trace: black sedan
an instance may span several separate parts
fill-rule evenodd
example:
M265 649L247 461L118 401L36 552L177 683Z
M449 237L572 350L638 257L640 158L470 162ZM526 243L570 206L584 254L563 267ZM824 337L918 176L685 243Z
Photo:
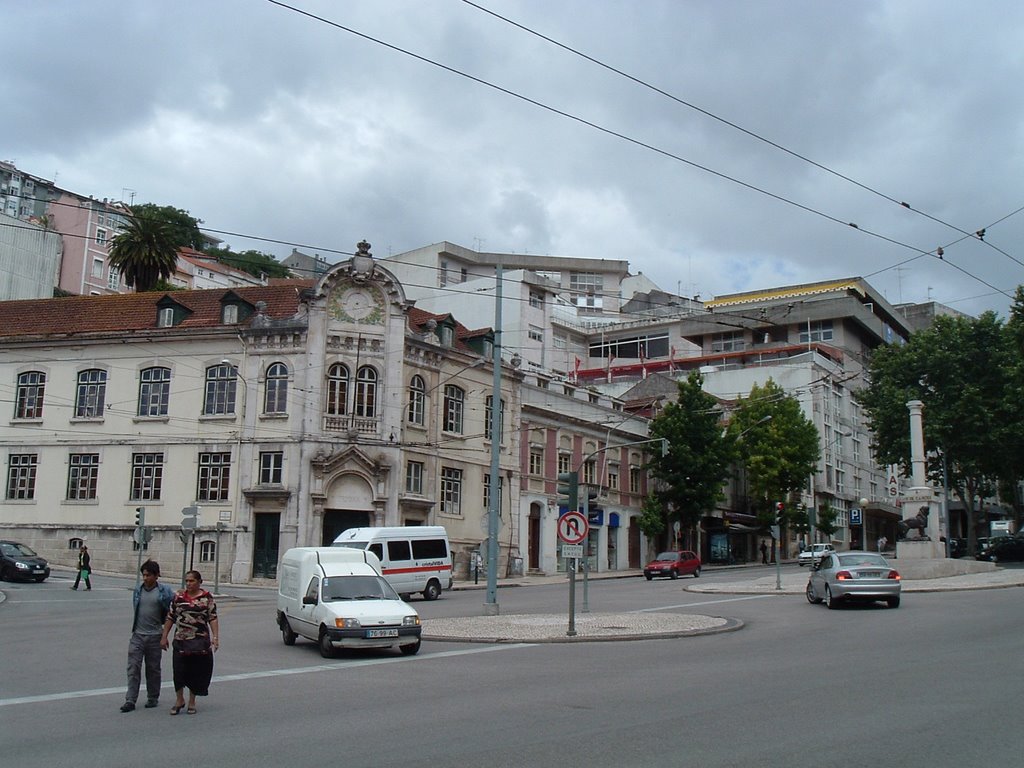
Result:
M977 559L995 562L1024 561L1024 537L1019 536L1006 536L990 538L986 544L977 555Z
M38 555L28 546L13 541L1 540L0 545L0 579L7 581L20 580L42 582L50 575L50 568L46 560Z

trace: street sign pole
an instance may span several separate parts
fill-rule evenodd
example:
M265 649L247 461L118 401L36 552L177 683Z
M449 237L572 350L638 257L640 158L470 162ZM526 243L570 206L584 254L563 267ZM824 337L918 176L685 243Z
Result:
M570 586L569 599L569 615L567 636L571 637L576 636L575 619L575 575L577 560L572 558L571 563L569 577Z
M570 591L569 602L569 623L567 635L571 637L576 635L575 621L575 574L579 558L585 555L585 545L581 544L587 540L589 529L589 522L587 516L576 510L571 510L559 518L557 525L558 538L563 542L562 555L569 572Z
M588 598L589 578L589 529L588 534L584 541L583 566L583 598L582 613L589 613L589 602ZM588 486L587 490L584 494L584 502L583 517L587 520L589 525L589 505L590 487Z

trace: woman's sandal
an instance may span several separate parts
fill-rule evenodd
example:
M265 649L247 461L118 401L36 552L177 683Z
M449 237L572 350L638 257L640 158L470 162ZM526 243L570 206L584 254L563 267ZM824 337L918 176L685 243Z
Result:
M197 713L197 709L194 707L188 707L186 711L188 715L193 715Z
M186 706L183 704L181 705L175 705L171 707L169 714L175 716L179 714L179 712Z

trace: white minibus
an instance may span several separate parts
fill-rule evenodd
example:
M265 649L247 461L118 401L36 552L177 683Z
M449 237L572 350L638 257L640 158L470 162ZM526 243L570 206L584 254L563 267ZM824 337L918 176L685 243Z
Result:
M395 526L391 527L364 527L345 530L333 542L333 547L346 547L370 550L380 559L383 576L399 594L403 596L418 592L427 600L435 600L444 589L452 589L452 558L447 534L444 526Z

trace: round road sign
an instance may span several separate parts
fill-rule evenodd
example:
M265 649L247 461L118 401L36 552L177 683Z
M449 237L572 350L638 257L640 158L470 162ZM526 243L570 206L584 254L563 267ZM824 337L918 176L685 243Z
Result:
M560 517L558 521L558 535L561 540L568 544L579 544L585 540L589 531L589 524L587 518L581 513L577 511L569 511Z

